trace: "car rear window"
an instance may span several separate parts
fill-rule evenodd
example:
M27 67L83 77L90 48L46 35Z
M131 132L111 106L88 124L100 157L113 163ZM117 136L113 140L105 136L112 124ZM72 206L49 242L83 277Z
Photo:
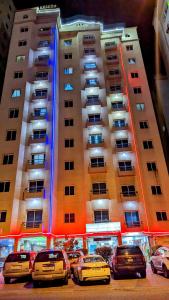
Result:
M68 258L70 259L75 258L79 258L80 257L80 253L76 252L78 253L67 253Z
M63 253L59 251L48 251L50 252L46 252L38 253L35 260L37 262L53 261L56 261L63 260Z
M98 262L102 262L105 260L101 257L87 257L83 259L84 263Z
M117 255L132 255L137 254L142 255L142 253L139 247L126 247L122 248L124 247L120 247L118 248L117 249Z
M8 254L10 255L6 258L6 262L22 262L29 261L30 259L30 254L28 253L17 253L13 254Z

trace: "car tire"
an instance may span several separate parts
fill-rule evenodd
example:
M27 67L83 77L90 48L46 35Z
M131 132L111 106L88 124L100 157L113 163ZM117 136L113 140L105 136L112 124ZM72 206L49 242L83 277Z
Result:
M39 282L37 281L33 281L33 287L35 288L39 287Z
M141 278L146 278L146 270L145 270L141 272L140 271Z
M67 274L63 280L64 284L67 285L68 285L68 276Z
M107 284L110 284L110 279L111 281L110 275L109 278L105 280L106 285Z
M168 278L169 276L169 271L165 265L163 265L163 269L162 267L163 273L165 278Z
M4 282L5 284L9 284L10 282L10 278L8 277L4 277Z
M150 264L151 264L151 268L153 273L156 274L157 274L157 270L154 265L152 261Z
M119 278L119 274L117 272L113 272L113 276L114 280L118 280Z

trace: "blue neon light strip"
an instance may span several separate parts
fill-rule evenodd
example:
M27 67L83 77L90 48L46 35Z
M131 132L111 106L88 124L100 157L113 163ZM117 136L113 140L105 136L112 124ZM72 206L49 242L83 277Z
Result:
M52 220L53 200L54 180L54 172L55 152L55 140L56 120L56 108L57 94L56 90L57 82L57 31L55 26L52 30L54 38L53 45L52 50L53 48L53 59L51 64L52 64L53 71L52 82L52 117L51 124L52 122L51 137L51 141L50 145L51 153L50 175L50 194L49 213L49 232L51 232L52 228Z

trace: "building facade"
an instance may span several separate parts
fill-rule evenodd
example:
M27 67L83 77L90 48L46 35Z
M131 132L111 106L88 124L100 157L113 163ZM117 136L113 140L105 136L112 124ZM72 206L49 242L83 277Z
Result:
M136 28L113 27L106 31L101 23L78 20L63 24L60 18L59 8L49 6L16 12L0 109L1 113L1 133L0 148L2 162L0 166L0 242L1 257L12 250L22 249L38 251L43 248L61 246L73 238L77 248L87 248L91 254L96 248L104 245L113 247L119 243L139 244L145 253L149 250L149 246L169 238L168 221L169 197L168 174L157 125L142 57Z

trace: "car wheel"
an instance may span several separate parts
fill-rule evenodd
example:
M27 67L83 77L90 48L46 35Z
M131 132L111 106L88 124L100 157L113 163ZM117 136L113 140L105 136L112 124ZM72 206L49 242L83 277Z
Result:
M120 279L119 278L119 274L117 272L113 272L113 276L114 280Z
M7 284L11 283L10 282L10 278L9 277L5 277L4 279L4 283Z
M67 285L68 283L68 276L67 274L63 280L64 284Z
M163 265L163 273L165 278L168 278L169 276L169 271L165 265Z
M157 272L157 270L154 265L152 261L151 263L151 268L153 273L156 274Z
M141 272L140 271L141 278L146 278L146 270L145 270Z
M106 285L107 284L110 284L110 279L111 281L110 275L109 278L105 280Z
M39 282L37 281L33 281L33 287L35 288L39 287Z

